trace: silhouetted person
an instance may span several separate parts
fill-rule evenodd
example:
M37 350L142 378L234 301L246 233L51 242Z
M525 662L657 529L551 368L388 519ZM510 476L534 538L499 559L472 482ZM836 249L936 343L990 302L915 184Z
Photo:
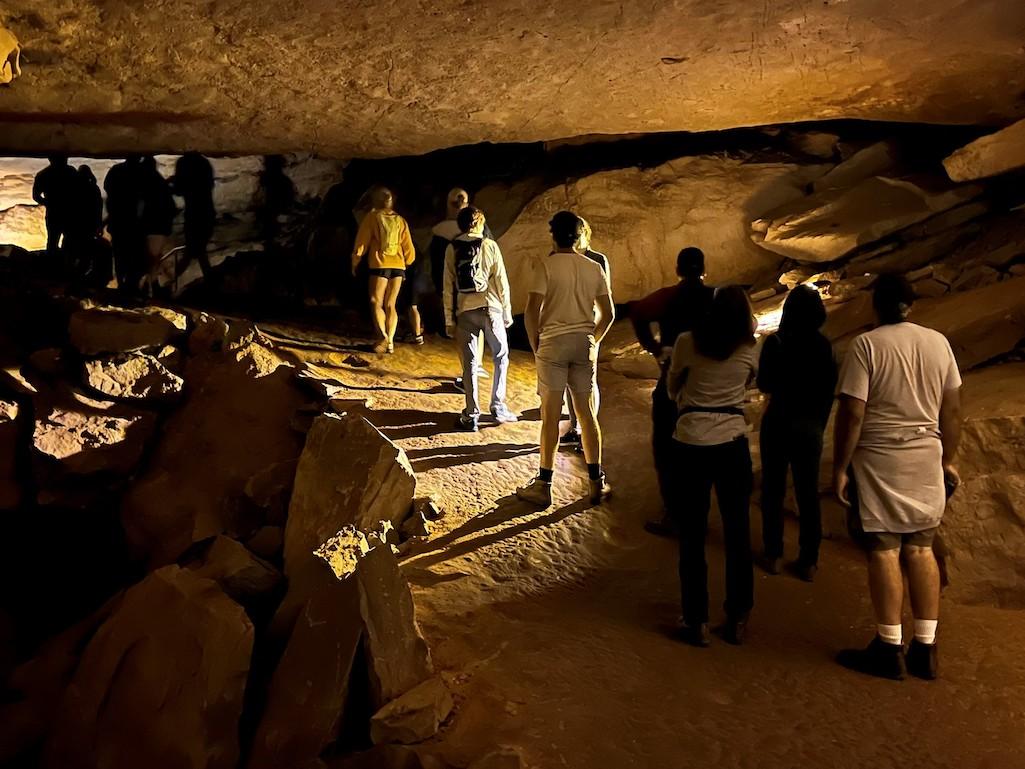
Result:
M47 232L47 241L46 250L48 255L55 258L60 257L62 236L66 236L78 179L75 170L69 166L67 155L53 155L48 158L50 164L38 173L34 180L32 196L36 203L45 207L45 224Z
M68 222L68 229L65 235L65 250L74 280L83 280L89 278L91 283L97 281L95 261L98 253L97 242L102 229L103 202L101 193L94 174L88 165L81 165L76 172L76 182Z
M705 257L701 249L689 247L681 250L677 257L676 272L681 281L675 285L663 288L629 304L628 313L639 344L659 362L661 375L652 393L652 452L664 509L662 519L646 522L646 528L653 533L664 535L676 535L677 525L674 516L678 509L674 433L678 415L676 405L665 386L670 354L679 334L693 330L697 322L707 313L715 293L712 287L704 285ZM652 332L652 324L658 324L658 338Z
M146 156L142 161L140 187L142 195L142 209L141 224L146 243L146 260L145 272L152 291L156 273L166 249L168 239L171 234L177 210L168 181L160 174L154 156Z
M213 198L215 182L214 171L210 161L198 152L190 151L181 156L176 163L174 176L170 179L173 192L184 199L184 221L185 257L176 265L176 274L181 275L192 261L197 261L202 269L204 279L208 284L214 280L207 252L209 243L213 235L216 213Z
M839 381L839 407L835 425L834 488L840 502L850 507L848 522L851 536L866 551L871 595L878 633L866 649L846 649L836 657L841 665L867 674L900 680L906 671L925 680L936 678L938 666L936 639L940 593L940 573L932 545L944 512L947 498L961 481L954 464L961 431L960 389L962 381L950 344L942 334L907 321L914 301L914 291L904 277L883 274L874 285L873 302L879 327L855 338L846 354ZM902 629L905 569L914 621L914 638L905 658Z
M135 292L146 270L146 240L142 225L143 197L142 193L143 181L142 156L131 155L124 161L113 166L108 172L104 181L104 189L107 195L107 224L111 239L115 271L119 289L126 292Z
M677 445L675 470L679 478L679 569L682 599L681 639L695 646L708 646L709 595L705 548L712 489L715 489L723 529L726 585L724 639L736 645L742 642L753 601L753 571L750 535L750 504L753 476L747 425L743 408L746 389L756 376L758 355L754 333L756 324L746 293L736 286L718 289L707 314L699 320L693 331L681 334L675 341L666 378L667 393L676 401L679 414L674 435Z
M257 192L256 208L261 236L268 251L273 250L281 230L281 219L294 208L296 201L296 192L294 184L284 171L285 163L283 156L277 155L264 156L264 166L259 176L259 185Z
M799 556L794 566L798 577L811 582L816 571L822 534L819 481L823 436L832 406L837 378L837 369L830 343L819 330L826 319L825 307L817 291L809 286L797 286L785 300L780 329L765 340L759 361L758 388L770 398L761 424L760 437L762 468L762 503L764 562L767 571L778 575L783 554L783 508L788 467L792 473L800 523Z

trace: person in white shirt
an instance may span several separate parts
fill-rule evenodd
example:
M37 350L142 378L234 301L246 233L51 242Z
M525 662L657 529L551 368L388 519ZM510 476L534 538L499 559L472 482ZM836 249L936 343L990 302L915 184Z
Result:
M494 373L490 407L492 417L499 423L516 422L518 417L505 404L508 377L509 347L506 330L513 323L507 274L499 246L493 239L484 236L485 216L479 209L468 205L458 212L457 221L462 234L452 240L446 251L443 285L443 304L446 328L456 338L460 352L466 405L457 423L461 430L478 431L480 414L478 376L481 352L477 337L482 333L493 357Z
M935 679L939 665L935 640L939 609L940 575L932 544L949 496L960 482L954 463L960 436L960 375L951 347L942 334L907 321L915 297L913 289L904 277L883 275L874 286L873 303L879 326L854 339L844 361L838 387L840 406L835 425L834 486L838 499L849 508L848 522L852 536L867 553L870 590L877 623L877 635L866 649L846 649L836 659L845 667L876 676L900 680L906 671L923 679ZM903 583L902 562L906 569L914 622L914 638L905 657L902 634Z
M543 509L551 505L554 461L557 451L564 394L568 386L579 422L584 454L589 476L591 504L598 504L612 492L602 469L602 438L597 419L597 348L616 317L608 280L599 264L578 252L583 226L580 218L572 212L560 211L549 222L555 250L536 265L524 317L529 341L536 357L538 392L542 399L539 473L531 482L515 492L520 499Z

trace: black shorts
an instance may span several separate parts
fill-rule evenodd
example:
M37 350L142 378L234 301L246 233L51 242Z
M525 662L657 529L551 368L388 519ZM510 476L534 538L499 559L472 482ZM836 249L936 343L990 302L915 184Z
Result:
M374 277L383 278L388 280L405 277L405 270L400 268L372 268L368 270L369 276Z
M905 545L917 547L931 547L939 526L915 532L896 533L892 532L865 532L862 523L856 483L853 473L849 473L848 497L851 503L847 515L847 529L853 541L867 553L899 549Z

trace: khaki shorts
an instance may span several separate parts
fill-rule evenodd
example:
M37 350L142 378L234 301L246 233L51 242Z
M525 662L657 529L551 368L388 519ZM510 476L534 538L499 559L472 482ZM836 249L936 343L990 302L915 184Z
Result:
M564 393L567 388L574 393L589 395L597 389L596 379L598 347L592 334L570 333L542 340L536 354L538 393L543 396L546 392Z

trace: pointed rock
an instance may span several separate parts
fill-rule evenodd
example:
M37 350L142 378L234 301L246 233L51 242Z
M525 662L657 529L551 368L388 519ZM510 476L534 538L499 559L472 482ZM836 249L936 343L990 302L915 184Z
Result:
M371 719L371 738L375 744L395 743L404 744L414 744L428 739L436 734L440 726L452 711L454 704L451 692L439 676L426 681L384 706Z
M164 366L157 358L142 354L124 354L112 358L91 360L85 363L85 383L94 390L109 397L136 401L161 402L173 400L181 395L184 384L184 380Z
M970 181L994 176L1025 167L1025 120L1021 120L1002 130L979 139L954 152L942 162L950 178L955 181Z

